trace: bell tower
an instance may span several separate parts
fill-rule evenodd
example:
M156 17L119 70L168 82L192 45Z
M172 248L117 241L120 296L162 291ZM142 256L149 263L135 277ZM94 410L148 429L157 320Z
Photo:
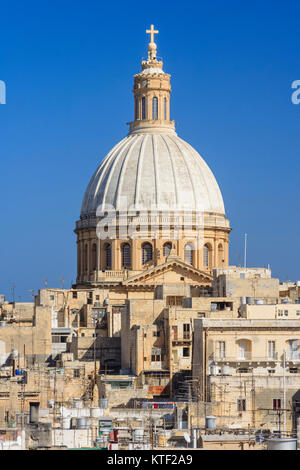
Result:
M148 45L148 59L142 62L142 71L134 76L134 121L130 123L130 133L150 131L159 128L168 130L175 129L174 121L170 121L170 95L171 91L170 78L171 76L163 71L163 62L157 58L157 46L154 41L154 37L159 31L154 29L152 24L150 30L146 30L146 34L150 34L150 41Z

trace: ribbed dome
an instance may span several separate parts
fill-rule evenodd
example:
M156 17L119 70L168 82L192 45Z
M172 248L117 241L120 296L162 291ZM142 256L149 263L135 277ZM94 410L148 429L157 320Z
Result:
M222 196L218 185L212 172L200 155L187 143L178 137L176 133L172 132L145 132L131 133L112 149L97 169L88 186L82 204L81 217L95 216L98 205L104 210L112 206L117 210L126 210L131 207L137 209L167 210L184 209L190 211L204 211L225 214Z

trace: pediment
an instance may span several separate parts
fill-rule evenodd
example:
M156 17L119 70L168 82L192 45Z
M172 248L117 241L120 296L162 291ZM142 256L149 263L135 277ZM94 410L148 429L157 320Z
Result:
M165 262L157 266L154 266L131 277L130 277L123 282L123 285L134 286L143 285L154 286L162 284L182 284L183 282L186 284L206 286L211 285L213 279L212 275L203 271L199 270L188 264L176 259Z

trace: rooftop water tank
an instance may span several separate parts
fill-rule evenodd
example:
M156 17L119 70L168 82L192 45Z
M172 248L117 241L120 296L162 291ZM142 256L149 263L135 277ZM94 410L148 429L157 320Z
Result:
M206 430L207 429L211 429L211 430L216 428L216 416L206 416L205 421Z
M99 403L99 408L105 409L108 408L108 399L106 398L101 398L103 399L99 399L98 405Z
M80 399L76 399L74 398L73 400L74 404L74 408L82 408L83 405L81 400Z
M222 375L230 375L230 366L225 364L223 365L222 366Z
M77 428L80 429L86 429L88 426L88 422L87 417L82 417L77 419Z
M260 299L256 299L255 302L256 305L263 305L264 304L264 300Z
M63 417L62 420L62 429L70 429L71 427L71 418L69 417Z
M267 446L268 450L297 450L297 438L276 438L272 439L267 439Z
M103 412L103 408L97 407L94 407L90 408L90 416L94 418L97 418L103 416L104 410Z

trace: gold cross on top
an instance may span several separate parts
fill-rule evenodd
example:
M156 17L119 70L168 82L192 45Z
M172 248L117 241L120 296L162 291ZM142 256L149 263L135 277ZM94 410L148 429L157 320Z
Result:
M154 29L154 25L152 24L150 28L150 30L146 30L146 33L149 34L150 34L150 42L153 43L154 43L154 35L159 33L159 31Z

